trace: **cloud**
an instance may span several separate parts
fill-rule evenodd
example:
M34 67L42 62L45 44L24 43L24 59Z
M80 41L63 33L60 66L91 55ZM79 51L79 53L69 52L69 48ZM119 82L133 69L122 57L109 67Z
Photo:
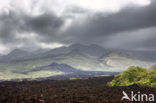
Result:
M156 27L149 27L151 28L137 29L139 30L127 31L118 33L115 35L109 36L107 43L105 45L108 47L116 48L120 49L118 48L133 50L144 50L148 51L152 50L150 51L156 50L156 44L155 46L156 42L155 40L156 38L155 34L156 32Z
M82 22L84 21L79 21L75 23L75 24L72 25L72 29L69 29L69 32L71 32L74 34L79 34L86 35L84 34L93 35L109 35L118 32L129 30L131 30L143 28L154 26L156 25L156 14L154 13L156 9L155 3L149 6L145 7L132 7L124 9L118 13L110 14L106 15L101 13L102 14L96 14L91 17L87 18L86 22L79 25L79 23L78 22ZM82 33L79 33L80 32Z
M150 3L150 0L127 0L129 1L121 0L109 0L111 1L101 0L91 2L87 0L86 1L78 0L73 1L67 0L46 0L48 1L40 0L10 0L6 3L0 6L0 46L6 49L12 49L17 47L22 48L40 48L38 47L46 48L45 44L49 48L76 43L89 44L98 44L104 47L117 48L127 49L128 48L135 49L139 47L144 48L150 47L151 49L156 48L154 39L156 30L150 28L156 27L156 16L155 12L156 8L156 2L153 0ZM147 37L146 39L137 37L137 35ZM121 40L119 39L119 35L123 39ZM24 5L18 5L22 3ZM145 32L139 32L142 31L147 31Z
M34 39L34 40L42 38L39 36L42 36L44 38L45 35L49 35L54 36L58 33L55 32L58 32L60 27L62 26L64 21L61 18L57 17L51 13L52 14L48 13L49 14L44 13L40 15L36 16L33 16L25 14L17 14L16 11L11 11L10 9L9 14L2 14L1 13L0 18L0 38L2 44L9 45L14 44L16 47L16 43L17 44L29 41L30 38L30 40ZM33 34L37 35L33 38L32 38L31 34ZM22 37L24 38L19 38Z
M31 31L33 31L43 35L49 34L52 35L56 34L57 30L58 32L61 26L62 26L64 21L60 18L55 16L56 15L51 14L47 14L45 13L41 15L36 17L28 17L26 21L25 26Z
M110 43L110 36L113 44L119 44L120 40L118 41L116 41L116 35L118 35L120 33L125 33L123 36L128 34L131 35L131 31L138 33L138 30L142 29L146 29L151 27L155 27L156 25L156 16L155 12L156 8L156 3L154 0L150 5L143 7L128 7L124 9L117 13L105 14L99 13L95 14L92 16L83 21L79 20L72 25L66 32L67 36L66 36L68 40L62 40L68 43L71 42L88 44L93 43L99 44L103 46L107 46L106 44ZM153 31L148 30L149 33L145 32L143 32L139 35L150 37L152 36L148 34L155 31L151 30ZM141 44L138 42L134 42L137 44L134 44L133 40L130 42L128 42L132 49L136 45ZM146 40L141 40L143 38L139 38L141 39L139 40L143 42L146 41L150 42L145 44L151 44L150 39L151 38L146 38ZM139 41L137 35L133 35L133 39L135 39ZM119 45L115 48L118 48L122 46L123 45ZM122 41L125 41L129 39L127 35L127 39ZM121 48L127 48L129 48L125 46ZM133 44L134 46L130 45Z

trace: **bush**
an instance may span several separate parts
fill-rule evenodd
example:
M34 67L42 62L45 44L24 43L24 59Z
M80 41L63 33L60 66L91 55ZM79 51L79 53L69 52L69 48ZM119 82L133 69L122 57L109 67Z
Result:
M139 67L133 66L132 66L128 68L129 69L125 71L118 75L116 75L112 81L107 84L110 86L127 86L136 84L140 86L156 87L156 69L147 70L147 69Z

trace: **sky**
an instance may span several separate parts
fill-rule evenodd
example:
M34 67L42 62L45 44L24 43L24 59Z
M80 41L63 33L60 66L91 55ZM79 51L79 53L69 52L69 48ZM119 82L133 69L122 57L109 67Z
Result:
M20 48L26 50L33 50L41 48L46 49L51 49L63 46L67 46L76 43L88 45L92 44L96 44L106 48L108 48L143 51L156 51L156 0L91 0L93 1L87 0L1 0L0 3L0 53L4 54L16 48Z

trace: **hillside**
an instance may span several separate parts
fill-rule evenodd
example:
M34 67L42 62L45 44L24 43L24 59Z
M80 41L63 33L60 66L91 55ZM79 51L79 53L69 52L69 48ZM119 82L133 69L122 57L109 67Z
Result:
M61 79L61 80L73 78L74 78L91 77L103 75L104 76L111 76L119 73L117 72L112 72L96 71L88 71L80 70L76 68L74 68L66 64L61 64L53 63L47 66L43 66L38 68L31 69L28 69L24 71L15 69L15 70L10 71L8 70L9 71L0 72L0 79L1 81L10 80L15 80L19 81L20 79L20 81L25 80L38 80L55 79Z
M116 50L112 50L106 49L97 45L88 45L74 44L68 47L62 47L50 50L41 50L32 52L28 52L23 50L20 50L16 49L9 53L8 55L0 56L0 80L8 80L18 78L40 78L55 76L60 75L64 75L64 70L63 72L59 70L43 70L45 69L40 70L40 68L43 68L53 63L61 64L65 64L81 71L91 71L112 72L121 72L126 69L130 66L138 66L143 67L148 69L152 67L152 66L156 64L156 60L152 60L150 61L145 58L144 55L140 55L137 53L133 52L129 52ZM88 75L90 74L85 74Z

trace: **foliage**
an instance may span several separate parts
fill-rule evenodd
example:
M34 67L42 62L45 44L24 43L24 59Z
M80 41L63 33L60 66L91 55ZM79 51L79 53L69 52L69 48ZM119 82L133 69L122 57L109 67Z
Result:
M156 69L147 70L147 69L139 67L133 66L132 66L128 68L129 69L125 71L118 75L116 75L112 81L108 83L108 85L113 86L127 86L136 84L140 86L155 87L156 87Z

